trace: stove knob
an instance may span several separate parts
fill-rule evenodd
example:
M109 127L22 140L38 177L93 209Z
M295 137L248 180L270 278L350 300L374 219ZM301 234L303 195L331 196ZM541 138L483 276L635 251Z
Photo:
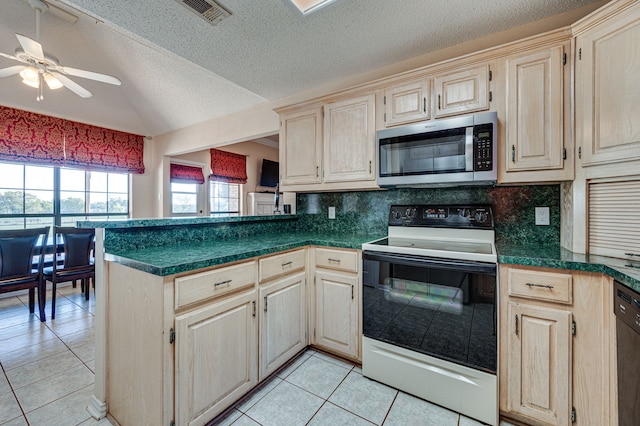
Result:
M401 219L402 216L400 212L396 210L392 210L392 217L397 220Z
M405 214L405 215L407 218L411 218L412 216L412 210L411 208L407 208Z
M487 219L487 213L485 212L476 212L475 217L476 222L480 223L484 223Z
M469 215L469 210L467 209L460 209L459 212L459 216L464 217L468 217Z

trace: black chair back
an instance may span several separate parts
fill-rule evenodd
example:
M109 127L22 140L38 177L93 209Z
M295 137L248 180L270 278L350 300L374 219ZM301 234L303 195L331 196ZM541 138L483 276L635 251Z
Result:
M95 229L72 228L56 227L56 235L62 236L64 247L64 259L63 268L74 268L90 265L92 248L94 243Z
M40 273L42 269L42 247L46 244L46 240L49 229L47 226L43 228L16 230L4 230L0 231L0 279L18 276L26 276ZM33 272L33 261L36 256L39 260L37 270Z

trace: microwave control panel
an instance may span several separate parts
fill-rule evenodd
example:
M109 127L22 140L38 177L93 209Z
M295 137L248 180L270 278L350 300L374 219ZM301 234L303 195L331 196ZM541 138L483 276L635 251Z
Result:
M491 122L486 124L476 125L473 130L474 135L474 171L491 171L493 168L493 139L492 134L494 130Z

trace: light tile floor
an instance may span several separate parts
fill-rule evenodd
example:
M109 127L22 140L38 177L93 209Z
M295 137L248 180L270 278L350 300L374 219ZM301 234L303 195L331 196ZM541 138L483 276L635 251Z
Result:
M27 305L28 299L27 294L0 299L0 366L2 371L0 375L0 425L60 426L65 425L110 425L109 420L95 421L85 409L93 393L94 375L94 342L93 323L95 306L92 292L90 301L86 301L78 288L68 286L58 287L56 306L56 319L41 323L38 316L37 300L35 314L30 314ZM51 290L47 296L46 316L50 317L51 303Z
M85 409L93 393L94 373L94 296L88 303L78 289L67 286L58 288L55 320L41 323L37 314L29 315L26 295L0 298L0 425L21 426L112 425L107 419L95 421ZM328 425L335 426L398 425L477 426L481 424L466 417L363 377L358 366L313 350L307 350L289 366L279 372L241 401L213 424L241 426L248 425ZM46 312L50 316L50 291ZM500 426L509 426L503 421Z

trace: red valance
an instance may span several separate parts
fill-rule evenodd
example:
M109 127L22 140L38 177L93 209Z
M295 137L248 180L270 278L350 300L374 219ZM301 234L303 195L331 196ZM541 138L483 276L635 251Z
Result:
M144 174L143 151L144 142L142 136L122 132L6 107L0 105L0 160L57 166L66 166L94 170L111 171Z
M201 167L197 167L171 163L170 166L170 178L171 182L192 183L203 184L205 180Z
M210 149L211 161L211 167L212 173L210 177L212 180L231 183L243 184L247 182L246 165L246 156L244 155L232 153L215 149Z

